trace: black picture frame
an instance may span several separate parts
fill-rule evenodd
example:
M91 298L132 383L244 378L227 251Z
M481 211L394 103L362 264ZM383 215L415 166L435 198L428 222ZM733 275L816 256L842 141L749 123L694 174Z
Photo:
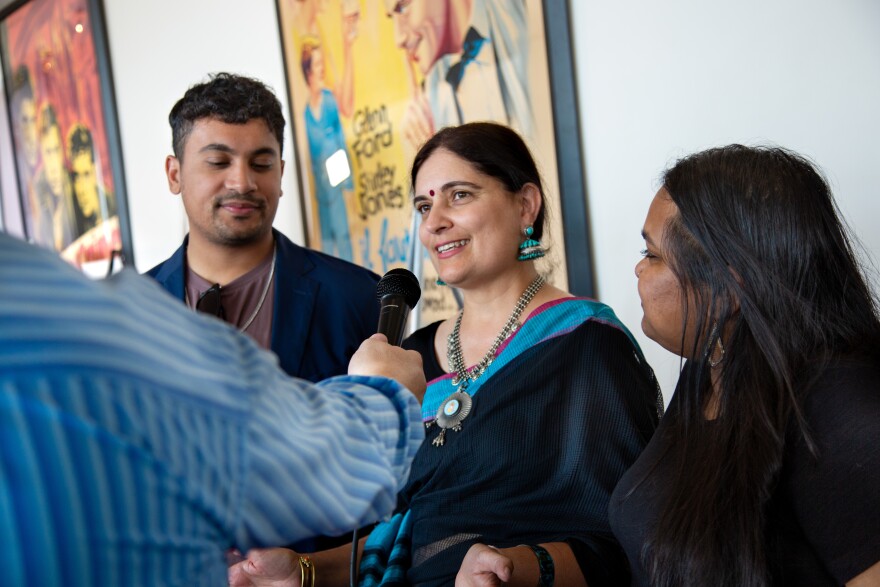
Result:
M596 291L589 213L587 203L588 196L581 137L581 128L576 87L569 0L544 0L545 33L551 86L551 98L555 131L558 180L565 246L569 291L575 295L594 298Z
M0 158L0 170L4 223L4 230L29 241L58 251L64 258L90 275L99 277L122 266L134 264L130 219L104 12L101 0L0 0L0 66L3 72L3 87L0 96L7 114L6 136L0 137L0 143L10 145L13 154L11 166L8 158ZM43 161L28 169L32 174L27 178L24 164L32 155L26 152L17 125L14 96L24 79L29 79L35 119L43 123L45 128L57 126L60 145L55 145L55 137L47 140L62 151L63 170L51 172ZM68 212L56 209L51 236L45 221L41 225L36 217L37 183L51 184L57 202L67 202ZM84 204L90 185L95 204L89 215ZM83 171L87 159L81 156L91 154L91 168ZM56 154L51 150L52 169L58 169ZM8 196L10 186L17 188L17 198ZM11 175L17 179L13 182L6 180Z

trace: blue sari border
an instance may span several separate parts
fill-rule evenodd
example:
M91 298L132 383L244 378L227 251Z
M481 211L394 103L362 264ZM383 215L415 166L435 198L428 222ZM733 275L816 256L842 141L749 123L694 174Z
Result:
M549 301L543 304L530 313L519 329L515 332L501 345L496 353L496 357L479 379L470 383L466 391L473 398L486 381L522 353L536 345L569 333L588 321L593 320L621 330L627 335L640 359L644 358L638 344L630 332L617 317L610 307L591 298L571 297ZM450 373L430 381L422 405L422 417L425 422L433 421L439 408L445 399L459 388L452 385L453 374Z

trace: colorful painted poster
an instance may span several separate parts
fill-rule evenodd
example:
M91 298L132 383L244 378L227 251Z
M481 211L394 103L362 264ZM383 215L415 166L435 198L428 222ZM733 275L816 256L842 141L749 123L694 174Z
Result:
M32 242L57 251L68 261L84 270L101 274L115 255L122 253L122 227L120 223L120 182L113 171L108 133L107 107L102 93L109 82L101 77L95 41L97 22L86 0L31 0L5 16L0 26L5 84L14 143L16 169L26 237Z
M381 274L394 267L410 267L420 276L423 290L418 310L420 325L452 315L458 306L450 288L435 285L436 274L419 244L411 202L410 165L418 147L440 127L488 119L510 125L526 138L543 172L551 222L549 267L555 284L567 287L553 123L542 3L537 0L278 0L279 21L284 50L308 246L365 266Z

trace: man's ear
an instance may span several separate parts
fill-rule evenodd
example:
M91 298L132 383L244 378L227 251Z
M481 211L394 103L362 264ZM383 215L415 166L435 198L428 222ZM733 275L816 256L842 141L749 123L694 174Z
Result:
M181 193L180 184L180 163L176 156L168 155L165 161L165 170L169 188L172 194L178 195Z
M519 194L522 207L521 212L521 216L526 226L533 225L540 211L542 202L541 193L538 187L533 183L527 183L520 189Z

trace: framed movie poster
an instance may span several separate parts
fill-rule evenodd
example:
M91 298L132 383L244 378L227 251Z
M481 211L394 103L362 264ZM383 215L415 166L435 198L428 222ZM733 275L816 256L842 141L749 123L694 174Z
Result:
M56 251L69 262L91 275L104 276L119 257L127 264L133 262L114 100L102 10L98 0L30 0L22 2L7 2L0 12L0 59L3 69L4 92L12 137L13 156L23 237L36 244Z
M450 315L458 309L452 290L435 284L436 275L420 245L411 202L409 168L419 146L441 127L486 119L510 125L526 138L543 174L549 209L549 263L543 267L555 284L581 295L593 295L582 164L572 73L567 0L276 0L284 56L307 239L311 247L365 266L381 274L394 267L409 266L422 281L421 325ZM546 25L551 18L557 25L551 36ZM566 258L575 260L576 266L566 265ZM559 144L566 145L560 158Z

